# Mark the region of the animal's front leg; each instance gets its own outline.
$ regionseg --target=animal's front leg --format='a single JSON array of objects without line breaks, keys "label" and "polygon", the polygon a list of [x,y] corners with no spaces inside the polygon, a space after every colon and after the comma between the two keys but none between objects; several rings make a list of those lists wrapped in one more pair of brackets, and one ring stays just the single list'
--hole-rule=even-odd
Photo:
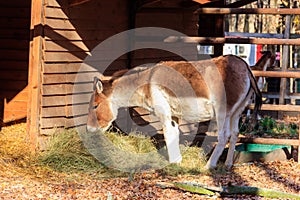
[{"label": "animal's front leg", "polygon": [[179,133],[178,124],[174,121],[172,121],[172,115],[170,106],[168,100],[165,98],[166,94],[164,94],[160,88],[156,87],[152,87],[151,90],[152,102],[154,110],[154,114],[159,118],[162,123],[163,127],[164,138],[166,143],[168,154],[170,164],[171,163],[177,163],[181,162],[182,158],[180,151],[179,144]]},{"label": "animal's front leg", "polygon": [[181,162],[182,158],[180,151],[179,144],[179,132],[178,125],[176,122],[169,120],[168,120],[164,122],[163,132],[164,130],[164,136],[166,144],[170,163],[177,163]]}]

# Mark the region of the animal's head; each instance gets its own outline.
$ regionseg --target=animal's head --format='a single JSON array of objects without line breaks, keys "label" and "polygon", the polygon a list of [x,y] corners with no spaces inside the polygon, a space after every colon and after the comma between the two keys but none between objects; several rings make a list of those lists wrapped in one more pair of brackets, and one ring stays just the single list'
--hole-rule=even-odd
[{"label": "animal's head", "polygon": [[115,119],[113,110],[112,109],[112,105],[110,97],[111,95],[112,87],[112,83],[109,81],[102,81],[96,77],[94,78],[93,89],[93,93],[90,100],[89,106],[89,110],[87,124],[87,131],[92,132],[98,131],[102,131],[102,132],[108,129],[114,119]]},{"label": "animal's head", "polygon": [[262,56],[257,62],[254,67],[253,65],[252,68],[251,66],[252,70],[266,71],[266,70],[274,68],[275,56],[271,51],[264,51]]},{"label": "animal's head", "polygon": [[[263,55],[254,66],[251,67],[252,70],[264,71],[271,70],[274,68],[275,58],[276,58],[274,54],[273,55],[270,51],[261,52],[263,53]],[[262,91],[265,86],[266,82],[266,81],[265,77],[257,77],[257,84],[260,90]]]}]

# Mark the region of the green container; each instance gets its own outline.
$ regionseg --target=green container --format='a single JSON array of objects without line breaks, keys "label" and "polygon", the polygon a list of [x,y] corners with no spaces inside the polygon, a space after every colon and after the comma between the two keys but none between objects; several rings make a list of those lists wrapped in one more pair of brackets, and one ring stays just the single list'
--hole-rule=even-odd
[{"label": "green container", "polygon": [[261,152],[265,153],[273,151],[277,149],[288,148],[289,151],[291,148],[291,146],[285,145],[277,145],[261,144],[241,144],[236,146],[236,151],[240,151],[253,152]]}]

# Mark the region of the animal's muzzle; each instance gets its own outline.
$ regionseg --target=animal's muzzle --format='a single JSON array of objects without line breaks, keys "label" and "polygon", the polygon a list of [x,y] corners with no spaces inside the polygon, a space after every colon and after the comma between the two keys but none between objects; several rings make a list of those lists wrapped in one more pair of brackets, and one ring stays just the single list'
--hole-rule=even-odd
[{"label": "animal's muzzle", "polygon": [[99,128],[88,125],[86,127],[87,132],[96,132],[100,130]]}]

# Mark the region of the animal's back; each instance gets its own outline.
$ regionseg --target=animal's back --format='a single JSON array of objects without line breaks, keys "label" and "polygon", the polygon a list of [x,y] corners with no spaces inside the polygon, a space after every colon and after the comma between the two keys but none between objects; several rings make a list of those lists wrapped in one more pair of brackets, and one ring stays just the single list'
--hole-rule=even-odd
[{"label": "animal's back", "polygon": [[[249,79],[249,69],[247,64],[240,58],[232,55],[222,56],[215,58],[207,60],[196,61],[190,62],[183,61],[175,62],[170,61],[161,63],[163,66],[167,66],[172,68],[179,72],[191,85],[195,92],[198,97],[207,98],[211,98],[211,92],[218,93],[224,92],[222,90],[224,87],[226,94],[226,98],[228,107],[232,107],[238,99],[241,91],[249,89],[246,80]],[[220,91],[209,91],[209,85],[219,84],[222,83],[223,87],[221,85],[214,88],[219,88]],[[172,77],[167,77],[163,74],[160,76],[165,76],[165,79],[172,79]],[[222,77],[222,82],[215,80]]]}]

